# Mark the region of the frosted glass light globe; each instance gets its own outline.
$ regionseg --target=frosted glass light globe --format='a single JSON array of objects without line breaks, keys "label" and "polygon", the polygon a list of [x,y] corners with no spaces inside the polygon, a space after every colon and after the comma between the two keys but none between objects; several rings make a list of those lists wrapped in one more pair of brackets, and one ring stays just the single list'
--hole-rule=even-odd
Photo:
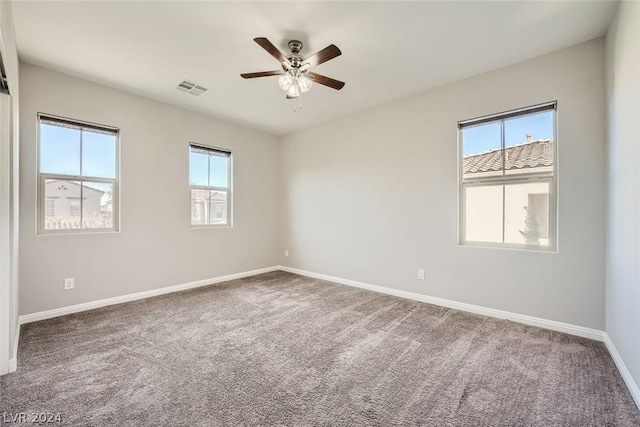
[{"label": "frosted glass light globe", "polygon": [[278,83],[281,89],[286,91],[289,90],[293,82],[293,78],[288,74],[286,74],[278,78]]},{"label": "frosted glass light globe", "polygon": [[307,77],[303,75],[298,78],[298,84],[302,93],[306,93],[307,92],[311,89],[312,85],[312,80]]},{"label": "frosted glass light globe", "polygon": [[298,98],[300,95],[300,88],[297,82],[293,82],[293,83],[289,88],[287,92],[287,96],[290,98]]}]

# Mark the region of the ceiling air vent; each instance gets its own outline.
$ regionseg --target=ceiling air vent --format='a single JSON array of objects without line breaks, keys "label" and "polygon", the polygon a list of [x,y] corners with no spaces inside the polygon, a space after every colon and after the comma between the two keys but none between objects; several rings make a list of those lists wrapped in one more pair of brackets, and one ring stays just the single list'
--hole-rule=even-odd
[{"label": "ceiling air vent", "polygon": [[197,96],[202,94],[208,90],[207,88],[198,85],[192,82],[184,80],[175,88],[178,89],[178,90],[192,94]]},{"label": "ceiling air vent", "polygon": [[196,86],[195,83],[194,83],[184,80],[177,86],[177,89],[186,92],[188,92]]},{"label": "ceiling air vent", "polygon": [[208,90],[207,88],[197,85],[194,88],[189,91],[189,93],[197,96],[202,94]]}]

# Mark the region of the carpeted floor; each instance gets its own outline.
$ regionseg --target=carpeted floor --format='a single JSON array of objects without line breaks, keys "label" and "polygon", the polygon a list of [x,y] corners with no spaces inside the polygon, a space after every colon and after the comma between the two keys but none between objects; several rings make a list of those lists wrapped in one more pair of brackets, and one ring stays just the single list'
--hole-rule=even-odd
[{"label": "carpeted floor", "polygon": [[509,322],[466,313],[280,272],[275,272],[203,288],[105,308],[25,325],[21,333],[18,372],[1,378],[0,420],[22,413],[30,414],[47,412],[60,415],[62,422],[47,425],[101,426],[233,426],[262,425],[311,426],[640,426],[640,414],[603,343]]}]

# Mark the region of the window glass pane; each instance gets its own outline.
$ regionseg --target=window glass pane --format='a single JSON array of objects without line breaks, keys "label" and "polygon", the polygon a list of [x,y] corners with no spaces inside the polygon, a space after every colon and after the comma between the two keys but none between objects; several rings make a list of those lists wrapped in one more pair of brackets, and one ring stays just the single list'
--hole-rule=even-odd
[{"label": "window glass pane", "polygon": [[210,191],[201,189],[191,189],[191,225],[204,225],[208,224],[209,212],[209,203]]},{"label": "window glass pane", "polygon": [[90,229],[98,229],[113,228],[113,184],[109,183],[93,182],[83,181],[82,206],[82,220],[83,228]]},{"label": "window glass pane", "polygon": [[209,155],[200,152],[196,152],[190,151],[189,176],[190,185],[209,186]]},{"label": "window glass pane", "polygon": [[210,158],[210,186],[217,187],[228,187],[228,169],[229,159],[228,157],[224,157],[212,155]]},{"label": "window glass pane", "polygon": [[115,178],[116,174],[116,136],[88,131],[83,131],[82,138],[82,175],[96,177]]},{"label": "window glass pane", "polygon": [[46,210],[48,201],[53,201],[53,216],[45,215],[44,222],[44,230],[51,230],[77,229],[81,228],[80,217],[81,184],[77,181],[59,180],[45,180],[44,188],[45,206]]},{"label": "window glass pane", "polygon": [[549,182],[540,183],[510,184],[505,186],[505,242],[509,243],[546,246],[550,245],[549,236]]},{"label": "window glass pane", "polygon": [[215,191],[211,190],[209,198],[209,204],[210,220],[209,224],[227,224],[227,191]]},{"label": "window glass pane", "polygon": [[490,123],[482,125],[462,128],[463,179],[491,177],[492,176],[502,176],[503,164],[501,145],[501,125],[498,123]]},{"label": "window glass pane", "polygon": [[505,120],[505,166],[507,175],[516,175],[524,173],[552,173],[553,161],[554,110],[523,116]]},{"label": "window glass pane", "polygon": [[503,235],[503,185],[494,185],[492,186],[465,186],[465,204],[466,210],[465,223],[466,241],[479,242],[483,242],[502,243]]},{"label": "window glass pane", "polygon": [[80,131],[76,129],[66,128],[65,127],[42,124],[40,126],[40,172],[47,173],[73,175],[80,175]]}]

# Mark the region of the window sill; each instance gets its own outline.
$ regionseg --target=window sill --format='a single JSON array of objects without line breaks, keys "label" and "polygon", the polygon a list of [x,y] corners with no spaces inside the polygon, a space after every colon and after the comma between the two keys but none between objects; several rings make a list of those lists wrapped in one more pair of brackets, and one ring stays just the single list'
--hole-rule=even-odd
[{"label": "window sill", "polygon": [[229,229],[233,228],[233,225],[229,225],[225,224],[215,225],[190,225],[190,227],[189,228],[193,230],[198,229]]},{"label": "window sill", "polygon": [[121,230],[114,230],[110,229],[108,230],[93,230],[89,231],[79,230],[73,230],[39,231],[36,232],[36,236],[58,236],[81,235],[92,235],[115,234],[119,234]]},{"label": "window sill", "polygon": [[519,251],[541,253],[555,254],[559,253],[556,247],[544,247],[529,245],[505,244],[495,244],[480,242],[459,242],[457,247],[463,247],[485,249],[493,249],[513,251]]}]

